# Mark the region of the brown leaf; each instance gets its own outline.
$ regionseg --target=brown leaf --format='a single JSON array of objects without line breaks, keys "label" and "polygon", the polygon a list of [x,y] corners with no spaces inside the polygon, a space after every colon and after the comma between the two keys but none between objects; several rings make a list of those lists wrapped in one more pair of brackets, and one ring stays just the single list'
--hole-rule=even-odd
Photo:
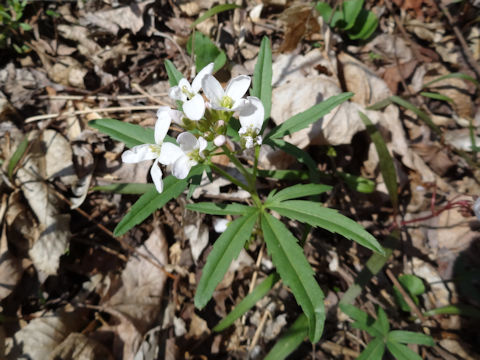
[{"label": "brown leaf", "polygon": [[317,17],[316,10],[309,4],[293,4],[286,8],[279,18],[279,20],[285,25],[285,35],[284,40],[279,50],[281,52],[289,52],[294,50],[302,39],[320,31],[320,26],[317,21]]},{"label": "brown leaf", "polygon": [[71,333],[63,342],[59,344],[49,356],[49,360],[54,360],[58,359],[67,360],[113,360],[113,357],[109,351],[102,345],[96,341],[85,336],[85,335],[78,333]]},{"label": "brown leaf", "polygon": [[397,65],[386,68],[386,69],[383,75],[383,78],[393,94],[397,94],[398,87],[400,82],[404,81],[412,75],[418,63],[415,59],[410,61]]}]

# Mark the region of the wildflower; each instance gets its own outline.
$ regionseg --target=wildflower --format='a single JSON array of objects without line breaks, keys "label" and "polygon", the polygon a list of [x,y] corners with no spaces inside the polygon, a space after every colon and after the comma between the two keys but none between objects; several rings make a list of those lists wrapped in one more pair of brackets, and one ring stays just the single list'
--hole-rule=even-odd
[{"label": "wildflower", "polygon": [[225,90],[224,90],[219,82],[211,75],[206,75],[202,81],[202,87],[205,94],[209,100],[212,108],[217,110],[232,111],[236,111],[241,109],[245,103],[245,99],[243,98],[250,86],[251,80],[249,76],[243,75],[238,76],[230,80]]},{"label": "wildflower", "polygon": [[210,63],[199,72],[191,84],[184,78],[179,81],[178,86],[175,86],[170,89],[169,94],[170,98],[184,102],[183,103],[183,111],[188,118],[195,121],[199,120],[204,116],[205,110],[205,103],[203,98],[199,93],[202,86],[202,81],[206,75],[210,75],[213,71],[214,64]]},{"label": "wildflower", "polygon": [[167,107],[161,107],[157,113],[157,119],[154,131],[154,136],[155,144],[144,144],[135,146],[129,150],[125,151],[122,155],[122,161],[125,163],[135,163],[143,161],[155,159],[150,171],[150,174],[157,190],[160,194],[163,190],[162,172],[158,163],[166,165],[170,164],[170,153],[169,148],[176,145],[163,142],[172,120],[172,117],[179,116],[176,112]]},{"label": "wildflower", "polygon": [[192,133],[184,132],[177,137],[177,141],[180,146],[174,145],[168,148],[168,154],[170,158],[170,164],[172,164],[172,174],[176,177],[180,179],[186,178],[192,167],[205,158],[203,152],[207,146],[207,141],[202,137],[196,138]]},{"label": "wildflower", "polygon": [[255,145],[261,145],[262,141],[262,138],[259,134],[261,130],[264,119],[264,108],[261,100],[256,97],[251,97],[247,97],[245,106],[240,110],[239,119],[241,126],[239,130],[239,135],[241,136],[243,145],[246,149],[252,148]]}]

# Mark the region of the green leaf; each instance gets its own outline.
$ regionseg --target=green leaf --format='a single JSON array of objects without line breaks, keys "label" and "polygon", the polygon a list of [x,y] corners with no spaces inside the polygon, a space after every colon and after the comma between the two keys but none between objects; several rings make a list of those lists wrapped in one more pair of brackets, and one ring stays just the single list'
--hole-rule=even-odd
[{"label": "green leaf", "polygon": [[451,74],[444,75],[437,78],[423,85],[423,88],[426,88],[435,83],[443,80],[451,78],[455,78],[469,81],[473,83],[478,87],[480,84],[477,80],[470,76],[462,73],[449,73]]},{"label": "green leaf", "polygon": [[376,148],[379,158],[379,165],[382,176],[390,196],[393,208],[397,210],[398,204],[398,190],[396,170],[391,156],[381,134],[366,115],[361,112],[359,112],[360,117],[365,125],[368,133]]},{"label": "green leaf", "polygon": [[433,122],[427,114],[409,102],[397,96],[392,96],[391,95],[390,100],[398,105],[399,105],[406,108],[413,112],[429,126],[437,135],[441,135],[442,133],[441,129],[435,124]]},{"label": "green leaf", "polygon": [[438,315],[458,315],[480,319],[480,310],[473,306],[462,304],[455,305],[449,305],[442,307],[436,308],[428,311],[423,314],[427,317]]},{"label": "green leaf", "polygon": [[354,221],[332,209],[327,208],[318,203],[301,200],[290,200],[290,201],[270,203],[266,206],[271,209],[276,211],[280,214],[287,217],[307,223],[313,226],[317,226],[332,232],[337,233],[351,240],[355,241],[361,245],[374,251],[381,254],[385,253],[382,247],[373,236],[366,231],[363,227]]},{"label": "green leaf", "polygon": [[422,358],[416,353],[412,350],[406,346],[392,341],[387,341],[386,345],[391,354],[398,360],[422,360]]},{"label": "green leaf", "polygon": [[237,8],[241,8],[241,6],[234,4],[222,4],[215,6],[207,11],[194,22],[191,26],[191,28],[195,27],[195,26],[209,18],[219,13]]},{"label": "green leaf", "polygon": [[29,31],[32,30],[32,26],[27,23],[23,23],[23,22],[18,25],[25,31]]},{"label": "green leaf", "polygon": [[348,35],[351,40],[366,40],[374,33],[378,26],[378,19],[376,15],[372,12],[364,9],[362,9],[359,15],[356,20],[354,27],[349,31]]},{"label": "green leaf", "polygon": [[155,211],[163,206],[170,200],[179,196],[185,189],[188,183],[187,179],[180,180],[170,175],[163,180],[164,184],[164,188],[162,193],[158,193],[155,187],[150,190],[141,196],[137,202],[133,205],[125,216],[116,227],[114,231],[114,236],[120,236],[124,234],[132,228],[143,221]]},{"label": "green leaf", "polygon": [[[221,50],[206,36],[199,32],[194,32],[189,38],[187,44],[187,51],[191,56],[193,50],[195,53],[195,59],[196,71],[198,72],[210,63],[214,62],[214,71],[216,71],[223,67],[226,61],[226,57],[225,52]],[[195,39],[194,47],[192,47],[192,39],[193,35]]]},{"label": "green leaf", "polygon": [[261,225],[268,251],[271,256],[277,270],[285,284],[291,289],[297,302],[302,308],[309,321],[309,337],[312,343],[316,343],[322,335],[325,318],[324,304],[323,301],[324,296],[322,291],[314,277],[314,272],[303,253],[303,249],[298,245],[297,240],[291,233],[284,224],[268,213],[263,213],[261,219]]},{"label": "green leaf", "polygon": [[255,306],[259,300],[263,298],[277,282],[280,277],[276,272],[270,275],[263,281],[234,308],[222,321],[213,328],[213,331],[218,332],[223,330],[230,326],[239,318],[249,310]]},{"label": "green leaf", "polygon": [[328,3],[326,2],[321,1],[316,4],[315,8],[323,18],[326,24],[327,22],[327,25],[330,20],[332,9]]},{"label": "green leaf", "polygon": [[437,100],[445,101],[448,102],[453,103],[453,99],[445,95],[439,93],[433,92],[420,92],[420,96],[421,95],[425,97]]},{"label": "green leaf", "polygon": [[343,17],[345,24],[342,28],[344,30],[348,30],[353,27],[355,23],[357,18],[361,11],[363,6],[364,0],[348,0],[343,2],[342,7],[343,13]]},{"label": "green leaf", "polygon": [[289,329],[282,336],[276,343],[264,359],[265,360],[283,360],[295,350],[304,340],[308,334],[308,320],[305,314],[301,314]]},{"label": "green leaf", "polygon": [[251,235],[253,227],[258,217],[258,208],[250,208],[244,215],[232,222],[216,241],[203,269],[202,274],[195,296],[194,301],[197,308],[202,309],[209,301],[217,285],[221,281],[228,269],[233,259],[237,257],[244,245]]},{"label": "green leaf", "polygon": [[251,92],[251,95],[259,98],[264,106],[265,112],[264,119],[269,118],[271,109],[272,87],[272,56],[269,39],[265,36],[262,40],[253,75],[253,83]]},{"label": "green leaf", "polygon": [[175,65],[169,60],[167,60],[169,59],[165,60],[165,66],[169,80],[169,83],[171,87],[177,86],[180,80],[184,77],[182,73],[176,69]]},{"label": "green leaf", "polygon": [[[417,295],[423,294],[425,291],[425,287],[422,280],[416,276],[408,274],[403,275],[399,276],[399,281],[402,286],[406,291],[414,302],[418,306],[419,302]],[[404,299],[402,293],[394,285],[394,295],[402,310],[406,312],[410,312],[410,308]]]},{"label": "green leaf", "polygon": [[305,181],[310,179],[309,173],[305,171],[295,170],[258,170],[258,175],[259,177],[276,179],[285,180]]},{"label": "green leaf", "polygon": [[331,186],[324,185],[318,184],[299,184],[283,189],[276,193],[271,192],[268,197],[271,202],[279,202],[287,200],[321,194],[327,191],[331,190]]},{"label": "green leaf", "polygon": [[24,154],[28,146],[28,135],[26,135],[22,140],[13,154],[9,161],[7,171],[8,173],[8,177],[11,179],[16,166]]},{"label": "green leaf", "polygon": [[384,310],[380,307],[379,307],[377,312],[377,316],[376,327],[381,331],[382,335],[387,335],[390,329],[388,318]]},{"label": "green leaf", "polygon": [[358,192],[363,193],[372,193],[375,189],[375,182],[369,179],[359,176],[353,175],[349,173],[337,172],[336,174],[345,181],[345,182],[349,188]]},{"label": "green leaf", "polygon": [[91,191],[95,191],[110,192],[122,194],[143,194],[156,187],[152,184],[136,183],[115,183],[117,184],[112,184],[100,186],[96,186],[91,189]]},{"label": "green leaf", "polygon": [[350,304],[340,303],[340,309],[346,314],[350,317],[356,321],[352,325],[352,327],[366,331],[373,337],[383,337],[382,331],[378,325],[378,322],[372,317],[365,312]]},{"label": "green leaf", "polygon": [[409,344],[415,344],[429,346],[435,346],[435,343],[432,337],[422,333],[413,332],[407,331],[396,330],[388,333],[388,341],[392,341],[400,343]]},{"label": "green leaf", "polygon": [[299,114],[295,115],[283,123],[275,127],[265,137],[274,139],[281,138],[287,135],[290,135],[298,131],[307,127],[327,114],[336,107],[352,97],[355,94],[348,92],[333,96],[322,102]]},{"label": "green leaf", "polygon": [[371,341],[356,360],[381,360],[383,359],[383,355],[385,351],[385,345],[381,338],[376,338]]},{"label": "green leaf", "polygon": [[208,214],[215,215],[243,215],[247,213],[251,208],[247,206],[239,204],[234,203],[230,204],[220,204],[209,202],[199,202],[201,203],[187,204],[187,209],[190,210]]},{"label": "green leaf", "polygon": [[89,125],[116,140],[124,143],[127,147],[131,148],[138,145],[145,144],[155,144],[153,129],[145,128],[135,124],[126,123],[121,121],[109,118],[104,118],[95,120],[89,121]]}]

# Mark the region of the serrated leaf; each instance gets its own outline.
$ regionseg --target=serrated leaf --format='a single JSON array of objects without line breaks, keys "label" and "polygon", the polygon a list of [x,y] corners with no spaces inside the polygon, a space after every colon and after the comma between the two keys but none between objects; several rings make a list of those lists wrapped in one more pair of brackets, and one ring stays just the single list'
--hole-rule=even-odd
[{"label": "serrated leaf", "polygon": [[187,209],[190,210],[208,214],[213,215],[245,215],[251,208],[247,206],[239,204],[234,203],[230,204],[220,204],[208,202],[199,202],[201,203],[187,204]]},{"label": "serrated leaf", "polygon": [[264,359],[265,360],[283,360],[295,350],[304,340],[308,334],[308,320],[305,314],[301,314],[296,320],[293,324],[282,336],[276,343]]},{"label": "serrated leaf", "polygon": [[307,223],[313,226],[317,226],[332,232],[337,233],[351,240],[355,241],[361,245],[374,251],[380,254],[384,254],[384,250],[374,237],[370,234],[361,226],[357,223],[334,210],[325,207],[320,204],[309,201],[299,200],[289,200],[291,201],[269,203],[268,207],[282,215],[292,219]]},{"label": "serrated leaf", "polygon": [[222,279],[227,271],[233,259],[237,257],[244,245],[251,235],[253,227],[258,217],[258,208],[250,208],[245,215],[233,221],[216,241],[203,269],[202,274],[195,296],[194,301],[197,308],[201,309],[209,302],[216,287]]},{"label": "serrated leaf", "polygon": [[398,360],[421,360],[422,358],[416,353],[412,350],[406,346],[393,341],[387,341],[386,345],[390,353]]},{"label": "serrated leaf", "polygon": [[221,5],[217,5],[212,8],[208,10],[194,22],[191,26],[191,28],[192,28],[211,17],[221,12],[222,12],[238,8],[241,8],[241,6],[234,4],[219,4]]},{"label": "serrated leaf", "polygon": [[381,338],[376,338],[371,341],[356,360],[381,360],[383,359],[383,355],[385,351],[385,345]]},{"label": "serrated leaf", "polygon": [[[196,71],[198,72],[210,63],[214,62],[214,71],[218,71],[221,67],[222,68],[226,61],[226,56],[224,51],[219,49],[208,37],[199,32],[194,32],[189,38],[187,44],[187,51],[191,56],[193,50],[195,53],[195,59]],[[194,35],[195,41],[194,46],[192,46],[192,39]]]},{"label": "serrated leaf", "polygon": [[129,230],[143,221],[155,211],[160,208],[172,199],[177,197],[186,189],[188,182],[188,178],[180,180],[171,175],[163,179],[164,188],[162,193],[158,193],[155,187],[150,190],[141,196],[137,202],[133,205],[125,216],[116,227],[114,231],[114,236],[120,236],[124,234]]},{"label": "serrated leaf", "polygon": [[380,307],[379,306],[377,313],[377,320],[375,326],[376,327],[381,331],[382,335],[387,335],[390,329],[388,318],[384,310]]},{"label": "serrated leaf", "polygon": [[435,343],[432,337],[422,333],[407,331],[396,330],[388,333],[388,340],[400,343],[407,344],[415,344],[429,346],[435,346]]},{"label": "serrated leaf", "polygon": [[318,195],[327,191],[331,190],[331,186],[324,185],[320,184],[298,184],[293,186],[283,189],[276,193],[270,193],[268,197],[271,202],[279,202],[287,200],[315,195]]},{"label": "serrated leaf", "polygon": [[12,178],[13,172],[18,163],[24,154],[28,146],[28,135],[26,135],[22,140],[13,154],[10,159],[8,165],[7,170],[9,179],[10,178]]},{"label": "serrated leaf", "polygon": [[180,80],[184,77],[182,73],[176,69],[175,65],[169,60],[167,60],[169,59],[165,60],[165,66],[169,80],[169,83],[171,87],[177,86]]},{"label": "serrated leaf", "polygon": [[225,329],[234,323],[236,319],[240,318],[245,313],[256,305],[258,301],[264,297],[277,282],[280,278],[277,273],[273,273],[263,280],[259,285],[255,287],[253,291],[244,298],[222,321],[213,328],[213,331],[219,332]]},{"label": "serrated leaf", "polygon": [[277,270],[285,284],[291,289],[297,302],[302,308],[309,321],[309,337],[312,343],[316,343],[322,335],[325,318],[325,313],[323,300],[324,296],[322,291],[315,279],[313,275],[314,273],[295,237],[291,233],[284,224],[268,213],[263,213],[261,219],[261,225],[268,252],[271,256]]},{"label": "serrated leaf", "polygon": [[143,194],[151,190],[154,186],[153,184],[135,183],[118,183],[116,184],[112,184],[92,187],[91,191],[95,191],[110,192],[122,194]]},{"label": "serrated leaf", "polygon": [[269,118],[271,109],[272,87],[272,56],[269,39],[265,36],[262,40],[254,71],[252,82],[253,82],[252,86],[251,95],[257,97],[261,100],[265,110],[264,117],[265,119]]},{"label": "serrated leaf", "polygon": [[355,94],[348,92],[333,96],[315,105],[309,109],[299,114],[295,115],[283,123],[275,127],[265,137],[274,139],[281,138],[287,135],[290,135],[309,126],[311,124],[320,119],[336,107],[352,97]]},{"label": "serrated leaf", "polygon": [[379,158],[379,165],[382,176],[390,196],[393,208],[396,209],[398,205],[398,190],[396,170],[391,156],[381,134],[366,115],[361,112],[359,112],[360,117],[365,125],[368,133],[377,151]]}]

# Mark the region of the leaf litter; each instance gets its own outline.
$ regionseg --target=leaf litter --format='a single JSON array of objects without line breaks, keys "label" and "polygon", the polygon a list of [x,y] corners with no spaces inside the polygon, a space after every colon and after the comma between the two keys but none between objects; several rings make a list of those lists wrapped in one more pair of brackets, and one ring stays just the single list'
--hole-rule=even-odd
[{"label": "leaf litter", "polygon": [[[28,18],[34,30],[25,41],[30,50],[20,55],[12,50],[0,61],[0,155],[2,170],[0,269],[2,321],[0,325],[0,357],[41,359],[178,358],[263,358],[300,314],[287,289],[279,284],[226,332],[216,333],[210,330],[250,292],[254,284],[272,272],[271,261],[257,242],[250,243],[222,281],[205,311],[194,310],[193,297],[205,260],[216,237],[213,217],[196,218],[184,208],[189,199],[169,202],[150,219],[118,240],[110,232],[135,200],[135,195],[89,192],[91,185],[124,182],[147,183],[150,164],[130,167],[118,161],[124,147],[86,128],[87,120],[104,116],[98,109],[121,108],[106,116],[133,123],[153,125],[153,108],[166,99],[168,83],[163,63],[168,57],[188,78],[193,63],[184,50],[193,21],[216,4],[211,1],[174,3],[145,1],[137,3],[28,4]],[[388,262],[396,274],[415,274],[427,285],[419,306],[425,311],[448,305],[480,306],[478,283],[478,220],[470,210],[478,191],[478,87],[473,82],[453,77],[426,85],[441,76],[459,72],[478,79],[465,54],[468,50],[478,63],[478,26],[462,27],[466,48],[432,1],[364,2],[381,19],[378,31],[367,41],[356,43],[318,17],[310,4],[273,1],[220,13],[196,28],[227,53],[229,65],[222,70],[226,82],[229,70],[251,75],[263,34],[272,38],[274,57],[271,127],[331,96],[352,90],[354,97],[288,140],[309,154],[334,187],[327,204],[355,218],[382,240],[388,233],[387,224],[394,214],[379,166],[379,157],[357,112],[365,113],[379,130],[395,163],[403,219],[399,219],[403,243]],[[306,254],[327,297],[326,308],[335,307],[370,255],[355,246],[315,230],[307,236]],[[477,357],[474,329],[479,319],[456,314],[431,316],[423,326],[431,329],[439,347],[424,349],[424,358]],[[341,354],[360,354],[364,343],[340,316],[330,310],[327,319],[329,330],[313,353],[308,342],[303,342],[293,355],[297,358],[327,358]],[[379,273],[356,303],[373,314],[372,300],[382,305],[396,327],[415,326],[396,306],[388,279]],[[246,201],[243,193],[222,180],[196,188],[193,199]],[[413,110],[394,103],[375,111],[368,108],[391,96],[399,96],[426,113],[444,134],[437,137]],[[292,159],[264,146],[261,168],[304,170]],[[339,171],[365,177],[376,184],[373,193],[357,193],[338,178]],[[13,179],[7,176],[8,163],[24,135],[29,137],[29,147],[15,168]],[[451,3],[448,8],[464,26],[478,4]],[[268,179],[259,182],[259,192],[281,186],[288,181]],[[287,225],[300,234],[302,230],[293,221]],[[421,92],[437,93],[441,96],[424,96]]]}]

